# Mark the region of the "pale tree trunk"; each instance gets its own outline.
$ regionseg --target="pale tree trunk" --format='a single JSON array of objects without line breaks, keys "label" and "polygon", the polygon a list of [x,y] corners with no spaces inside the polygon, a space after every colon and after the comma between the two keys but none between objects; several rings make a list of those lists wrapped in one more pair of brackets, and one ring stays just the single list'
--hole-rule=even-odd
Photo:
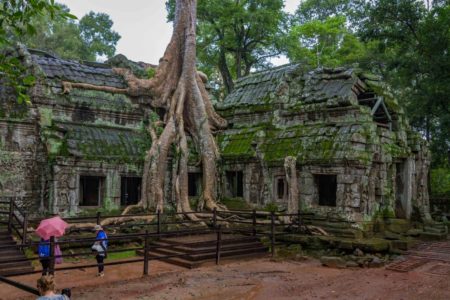
[{"label": "pale tree trunk", "polygon": [[196,71],[196,37],[195,33],[196,13],[196,0],[177,0],[173,35],[153,78],[148,80],[136,78],[128,69],[115,69],[116,73],[121,74],[128,83],[127,93],[136,96],[152,96],[151,106],[165,108],[164,128],[158,137],[155,127],[161,124],[150,124],[148,129],[152,138],[152,145],[146,155],[143,176],[142,199],[138,206],[145,208],[154,207],[162,213],[164,206],[164,188],[169,155],[174,155],[173,161],[176,165],[172,168],[177,173],[173,175],[177,211],[182,212],[192,211],[188,199],[188,147],[186,134],[189,133],[197,148],[201,159],[203,174],[203,190],[201,199],[207,209],[217,208],[215,193],[217,177],[216,163],[219,158],[219,152],[212,133],[213,130],[226,127],[226,121],[217,115],[210,100],[204,85],[204,78]]}]

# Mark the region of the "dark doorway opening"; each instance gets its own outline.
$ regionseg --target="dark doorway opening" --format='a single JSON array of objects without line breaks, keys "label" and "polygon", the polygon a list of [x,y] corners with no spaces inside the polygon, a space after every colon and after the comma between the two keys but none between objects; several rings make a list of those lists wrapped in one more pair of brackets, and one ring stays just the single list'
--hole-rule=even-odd
[{"label": "dark doorway opening", "polygon": [[103,197],[104,181],[104,177],[92,176],[80,176],[80,206],[99,206],[101,203],[101,198]]},{"label": "dark doorway opening", "polygon": [[315,181],[319,196],[319,200],[318,202],[320,206],[331,206],[335,207],[336,205],[337,178],[337,175],[315,175]]},{"label": "dark doorway opening", "polygon": [[287,198],[288,194],[287,182],[285,178],[286,177],[280,177],[276,178],[276,195],[278,200],[283,200]]},{"label": "dark doorway opening", "polygon": [[197,173],[191,172],[193,173],[188,173],[188,196],[191,197],[196,197],[200,195],[201,191],[201,182],[202,178],[201,173]]},{"label": "dark doorway opening", "polygon": [[136,204],[140,201],[141,197],[141,189],[142,179],[139,177],[122,177],[121,180],[121,205],[124,206],[135,204]]},{"label": "dark doorway opening", "polygon": [[241,171],[228,171],[227,170],[226,175],[229,191],[230,196],[234,198],[237,197],[243,197],[243,172]]}]

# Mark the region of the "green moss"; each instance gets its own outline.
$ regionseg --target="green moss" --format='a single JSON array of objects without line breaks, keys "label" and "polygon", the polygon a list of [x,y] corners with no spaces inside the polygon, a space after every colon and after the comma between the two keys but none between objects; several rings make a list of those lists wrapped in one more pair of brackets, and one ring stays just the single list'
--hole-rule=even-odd
[{"label": "green moss", "polygon": [[130,112],[131,111],[138,108],[138,106],[132,103],[128,96],[123,94],[115,93],[116,94],[100,91],[81,89],[73,89],[69,94],[65,96],[67,100],[71,103],[95,109],[104,110],[111,111],[109,110]]},{"label": "green moss", "polygon": [[225,205],[228,209],[233,210],[248,210],[253,208],[244,200],[245,199],[239,197],[237,198],[228,198],[224,197],[226,198],[222,198],[220,202]]},{"label": "green moss", "polygon": [[119,207],[110,199],[112,198],[106,197],[103,200],[103,207],[106,211],[110,212],[111,211],[118,210]]},{"label": "green moss", "polygon": [[405,157],[409,156],[409,151],[406,147],[402,147],[398,145],[395,143],[384,143],[381,145],[384,151],[389,154],[394,158]]},{"label": "green moss", "polygon": [[280,211],[278,206],[277,204],[273,202],[268,202],[270,203],[267,203],[263,209],[264,211],[273,212],[278,212]]},{"label": "green moss", "polygon": [[53,122],[53,110],[50,108],[39,108],[40,121],[39,122],[41,127],[48,127],[52,126]]},{"label": "green moss", "polygon": [[146,71],[146,78],[149,79],[153,78],[154,77],[156,73],[156,69],[152,68],[148,68]]}]

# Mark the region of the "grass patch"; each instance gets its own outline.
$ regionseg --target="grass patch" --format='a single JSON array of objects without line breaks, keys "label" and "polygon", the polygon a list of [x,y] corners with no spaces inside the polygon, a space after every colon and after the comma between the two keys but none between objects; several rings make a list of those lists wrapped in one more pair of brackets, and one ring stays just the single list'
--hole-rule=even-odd
[{"label": "grass patch", "polygon": [[108,255],[107,259],[110,260],[118,260],[131,258],[136,257],[136,251],[134,250],[130,250],[128,251],[120,252],[108,253]]},{"label": "grass patch", "polygon": [[225,198],[221,199],[221,203],[225,205],[229,210],[248,210],[253,208],[252,206],[247,203],[244,199],[239,197],[240,198]]}]

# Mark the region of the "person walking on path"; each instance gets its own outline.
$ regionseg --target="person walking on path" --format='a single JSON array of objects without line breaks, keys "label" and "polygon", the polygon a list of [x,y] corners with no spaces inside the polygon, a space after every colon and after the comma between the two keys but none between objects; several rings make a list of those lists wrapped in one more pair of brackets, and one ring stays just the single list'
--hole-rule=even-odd
[{"label": "person walking on path", "polygon": [[97,225],[93,228],[96,232],[96,240],[93,246],[92,245],[92,250],[97,251],[96,258],[98,266],[98,272],[97,276],[102,277],[104,276],[104,260],[107,256],[107,250],[108,246],[107,235],[105,231],[103,229],[101,225]]},{"label": "person walking on path", "polygon": [[50,266],[50,240],[45,240],[41,237],[38,247],[38,254],[40,262],[42,266],[42,274],[43,276],[48,274]]}]

